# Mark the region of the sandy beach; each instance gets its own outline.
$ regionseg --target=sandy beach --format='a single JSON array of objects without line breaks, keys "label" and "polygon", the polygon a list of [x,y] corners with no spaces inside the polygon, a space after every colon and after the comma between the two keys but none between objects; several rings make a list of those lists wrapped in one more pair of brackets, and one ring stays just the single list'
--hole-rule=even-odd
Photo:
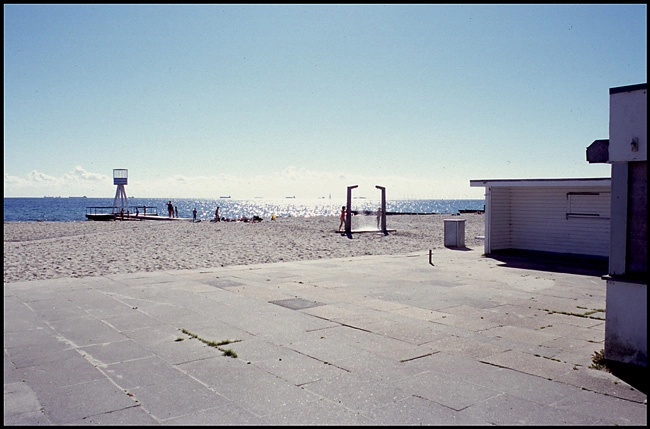
[{"label": "sandy beach", "polygon": [[[339,225],[339,217],[289,217],[255,223],[237,222],[146,221],[102,222],[87,221],[77,222],[4,222],[4,282],[107,275],[111,274],[208,268],[218,266],[244,265],[290,261],[341,258],[374,255],[405,254],[444,247],[444,219],[465,219],[465,245],[470,248],[483,247],[484,214],[465,214],[458,216],[436,214],[432,215],[391,215],[387,217],[387,228],[396,230],[387,234],[375,232],[353,234],[351,238],[336,232]],[[377,226],[374,216],[354,216],[353,229]]]}]

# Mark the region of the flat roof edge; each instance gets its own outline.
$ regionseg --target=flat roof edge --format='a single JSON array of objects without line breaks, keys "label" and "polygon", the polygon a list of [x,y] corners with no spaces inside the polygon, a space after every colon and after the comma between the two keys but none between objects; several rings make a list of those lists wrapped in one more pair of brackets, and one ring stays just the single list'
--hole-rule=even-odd
[{"label": "flat roof edge", "polygon": [[470,180],[470,187],[495,186],[507,186],[511,187],[518,186],[611,186],[611,178],[558,178],[554,179],[484,179]]},{"label": "flat roof edge", "polygon": [[640,83],[642,84],[637,84],[625,86],[617,87],[610,88],[609,91],[610,95],[618,93],[627,92],[628,92],[647,89],[647,83]]}]

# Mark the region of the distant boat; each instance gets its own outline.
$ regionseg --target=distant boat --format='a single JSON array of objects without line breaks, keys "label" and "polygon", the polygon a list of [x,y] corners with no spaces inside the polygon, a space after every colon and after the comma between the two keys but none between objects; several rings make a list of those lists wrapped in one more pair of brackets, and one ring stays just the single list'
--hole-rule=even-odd
[{"label": "distant boat", "polygon": [[227,199],[231,198],[231,196],[220,196],[220,199]]},{"label": "distant boat", "polygon": [[297,197],[293,196],[288,196],[285,198],[294,199]]},{"label": "distant boat", "polygon": [[86,196],[70,196],[67,198],[74,199],[84,199],[88,197]]}]

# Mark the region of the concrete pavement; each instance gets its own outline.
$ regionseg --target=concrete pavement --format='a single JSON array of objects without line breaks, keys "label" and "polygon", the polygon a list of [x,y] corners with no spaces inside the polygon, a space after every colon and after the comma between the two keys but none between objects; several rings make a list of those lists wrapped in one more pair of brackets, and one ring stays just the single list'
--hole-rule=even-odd
[{"label": "concrete pavement", "polygon": [[633,378],[625,380],[605,371],[591,368],[593,354],[604,348],[605,284],[599,272],[526,261],[517,257],[485,258],[480,244],[474,249],[435,249],[429,262],[429,251],[397,256],[377,256],[203,269],[10,283],[4,285],[4,425],[422,425],[647,425],[646,395]]}]

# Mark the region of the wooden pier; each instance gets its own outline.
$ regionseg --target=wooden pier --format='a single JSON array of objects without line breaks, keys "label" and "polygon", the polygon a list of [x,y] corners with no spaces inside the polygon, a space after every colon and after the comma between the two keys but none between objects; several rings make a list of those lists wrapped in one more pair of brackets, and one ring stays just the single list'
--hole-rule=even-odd
[{"label": "wooden pier", "polygon": [[193,221],[193,218],[182,218],[163,216],[158,215],[156,207],[147,207],[146,209],[149,213],[144,216],[144,206],[138,206],[133,208],[138,210],[136,215],[130,210],[124,213],[120,212],[115,212],[116,207],[102,206],[104,207],[86,207],[86,216],[87,220],[100,221],[142,221],[146,220],[159,221]]}]

